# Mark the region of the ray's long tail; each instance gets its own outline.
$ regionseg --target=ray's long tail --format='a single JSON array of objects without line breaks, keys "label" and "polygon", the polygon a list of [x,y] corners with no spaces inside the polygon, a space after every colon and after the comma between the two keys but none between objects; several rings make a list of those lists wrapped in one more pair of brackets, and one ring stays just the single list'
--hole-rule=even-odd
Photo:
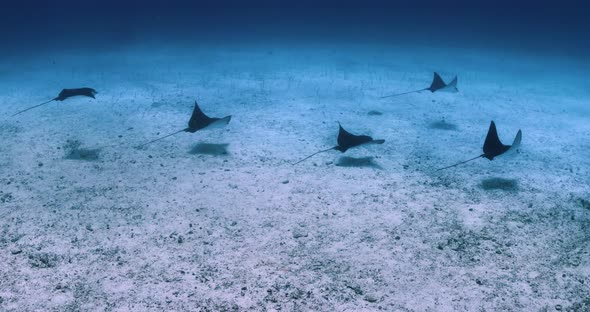
[{"label": "ray's long tail", "polygon": [[49,103],[56,100],[58,98],[53,98],[55,99],[50,100],[34,106],[28,108],[20,111],[12,115],[11,117],[13,117],[20,114],[30,110],[41,106]]},{"label": "ray's long tail", "polygon": [[329,151],[335,149],[335,147],[333,147],[328,149],[322,150],[321,150],[306,157],[294,163],[292,163],[292,165],[296,165],[316,155],[321,153]]},{"label": "ray's long tail", "polygon": [[135,147],[139,149],[147,145],[155,142],[169,137],[177,134],[181,132],[187,131],[186,130],[186,129],[182,129],[182,130],[177,131],[173,133],[166,135],[162,137],[160,137],[151,141],[144,143]]},{"label": "ray's long tail", "polygon": [[439,171],[454,167],[455,167],[459,165],[464,164],[471,161],[481,158],[485,156],[485,154],[483,154],[476,157],[472,158],[468,160],[463,161],[449,166],[438,169],[435,171]]},{"label": "ray's long tail", "polygon": [[393,97],[409,94],[414,93],[416,93],[428,90],[428,88],[424,88],[426,89],[423,89],[411,91],[395,94],[384,96],[380,97],[380,99],[383,99]]}]

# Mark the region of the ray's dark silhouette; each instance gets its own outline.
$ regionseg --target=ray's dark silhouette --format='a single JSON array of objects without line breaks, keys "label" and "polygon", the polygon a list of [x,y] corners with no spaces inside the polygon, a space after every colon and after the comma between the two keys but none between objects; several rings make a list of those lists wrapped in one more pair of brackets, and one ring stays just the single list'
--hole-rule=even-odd
[{"label": "ray's dark silhouette", "polygon": [[412,93],[416,93],[424,91],[429,91],[433,93],[440,90],[448,90],[452,92],[458,92],[457,85],[458,79],[456,75],[453,80],[448,84],[445,83],[437,72],[434,72],[434,76],[430,86],[424,89],[416,90],[395,94],[380,97],[381,99],[399,96],[408,94]]},{"label": "ray's dark silhouette", "polygon": [[343,128],[339,122],[339,133],[337,139],[338,145],[325,150],[321,150],[306,157],[291,165],[295,165],[300,163],[320,153],[326,152],[332,150],[337,150],[343,153],[349,149],[360,145],[369,144],[382,144],[386,141],[382,139],[373,139],[372,137],[365,135],[355,135],[350,133]]},{"label": "ray's dark silhouette", "polygon": [[62,101],[71,97],[78,96],[83,96],[90,97],[94,99],[97,91],[92,88],[84,87],[85,88],[64,89],[60,92],[58,96],[50,100],[34,106],[28,108],[20,111],[11,116],[15,116],[30,110],[36,108],[54,101]]},{"label": "ray's dark silhouette", "polygon": [[517,149],[521,143],[522,135],[521,129],[517,133],[512,145],[504,145],[499,139],[494,121],[491,121],[489,129],[484,143],[483,150],[483,154],[473,158],[442,168],[435,170],[438,171],[443,170],[463,164],[480,158],[486,158],[492,160],[497,157],[511,150]]},{"label": "ray's dark silhouette", "polygon": [[224,126],[228,124],[231,119],[231,115],[226,116],[222,118],[209,117],[202,112],[196,100],[195,104],[190,120],[189,118],[188,127],[170,134],[164,136],[142,144],[137,146],[136,148],[140,148],[144,146],[166,138],[175,135],[179,133],[184,132],[194,133],[198,131],[209,127],[220,126]]}]

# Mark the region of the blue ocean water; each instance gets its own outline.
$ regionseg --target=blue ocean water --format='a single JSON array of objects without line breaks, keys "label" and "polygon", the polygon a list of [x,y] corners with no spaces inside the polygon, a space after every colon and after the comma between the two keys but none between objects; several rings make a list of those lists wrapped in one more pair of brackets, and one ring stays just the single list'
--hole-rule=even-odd
[{"label": "blue ocean water", "polygon": [[[589,311],[590,260],[590,108],[589,9],[583,1],[116,1],[34,1],[0,2],[0,311],[580,311]],[[488,133],[496,133],[503,144],[521,143],[515,154],[476,158],[462,165],[436,170],[482,155]],[[63,88],[94,88],[98,93],[55,101]],[[345,149],[338,139],[343,129],[369,143]],[[457,89],[429,90],[431,80],[439,78]],[[192,124],[193,117],[207,121],[207,116],[218,118],[211,128]]]},{"label": "blue ocean water", "polygon": [[263,42],[297,40],[327,42],[385,42],[397,45],[413,42],[439,46],[477,46],[502,49],[517,48],[538,52],[553,51],[581,55],[587,51],[588,7],[583,1],[514,1],[475,2],[468,1],[261,1],[106,1],[33,1],[3,2],[0,6],[0,24],[3,30],[2,51],[24,52],[20,46],[36,50],[50,48],[62,49],[86,47],[109,48],[144,40],[153,40],[164,46],[172,41],[185,42],[249,42],[256,41]]}]

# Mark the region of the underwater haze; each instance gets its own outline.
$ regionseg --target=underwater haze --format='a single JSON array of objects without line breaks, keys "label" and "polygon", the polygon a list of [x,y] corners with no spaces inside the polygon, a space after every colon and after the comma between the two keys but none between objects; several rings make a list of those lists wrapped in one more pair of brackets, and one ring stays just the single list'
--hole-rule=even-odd
[{"label": "underwater haze", "polygon": [[590,311],[590,66],[589,9],[583,1],[537,2],[417,1],[24,1],[0,4],[0,311]]}]

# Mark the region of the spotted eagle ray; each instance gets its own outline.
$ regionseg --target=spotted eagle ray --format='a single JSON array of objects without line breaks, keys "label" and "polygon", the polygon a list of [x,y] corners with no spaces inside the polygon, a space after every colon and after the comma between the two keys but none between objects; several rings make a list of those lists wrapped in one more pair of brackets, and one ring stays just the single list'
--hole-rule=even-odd
[{"label": "spotted eagle ray", "polygon": [[355,147],[366,144],[382,144],[386,141],[382,139],[373,139],[372,137],[365,135],[354,135],[345,130],[339,122],[339,133],[337,139],[337,145],[328,149],[321,150],[306,157],[291,165],[296,165],[320,153],[326,152],[332,150],[337,150],[343,153],[349,149]]},{"label": "spotted eagle ray", "polygon": [[510,151],[517,150],[520,145],[522,137],[522,133],[520,129],[518,131],[512,145],[504,145],[499,139],[494,121],[491,122],[483,147],[483,154],[465,161],[464,161],[442,168],[435,170],[438,171],[450,168],[481,158],[486,158],[492,160],[497,157]]},{"label": "spotted eagle ray", "polygon": [[439,91],[458,92],[457,85],[458,79],[456,75],[453,80],[448,84],[445,83],[437,72],[434,72],[434,76],[431,85],[428,87],[423,89],[411,91],[395,94],[384,96],[381,97],[381,99],[403,95],[412,93],[416,93],[424,91],[430,91],[433,93]]},{"label": "spotted eagle ray", "polygon": [[85,88],[64,89],[60,92],[58,96],[50,100],[34,106],[28,108],[20,111],[11,116],[15,116],[30,110],[41,106],[49,103],[53,101],[62,101],[71,97],[78,96],[83,96],[90,97],[94,99],[97,91],[91,88],[83,87]]},{"label": "spotted eagle ray", "polygon": [[194,133],[198,131],[206,128],[210,128],[219,126],[221,127],[227,125],[231,119],[231,115],[220,118],[209,117],[202,112],[196,100],[195,105],[190,119],[188,123],[188,127],[183,129],[159,138],[153,140],[142,144],[135,148],[140,148],[144,146],[155,142],[182,132]]}]

